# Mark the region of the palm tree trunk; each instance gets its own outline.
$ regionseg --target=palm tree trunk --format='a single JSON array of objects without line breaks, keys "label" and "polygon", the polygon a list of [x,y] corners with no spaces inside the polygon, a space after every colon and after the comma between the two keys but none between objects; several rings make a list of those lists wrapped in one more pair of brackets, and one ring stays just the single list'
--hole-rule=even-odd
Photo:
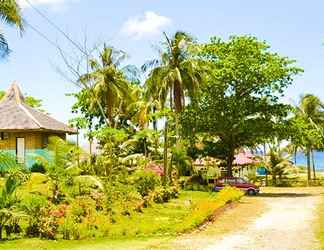
[{"label": "palm tree trunk", "polygon": [[173,95],[174,101],[175,111],[178,115],[182,110],[182,89],[181,84],[177,81],[175,81],[173,88]]},{"label": "palm tree trunk", "polygon": [[277,179],[276,174],[273,174],[272,177],[272,182],[273,186],[276,186],[277,184]]},{"label": "palm tree trunk", "polygon": [[[157,121],[155,117],[156,116],[152,116],[154,117],[153,122],[153,127],[154,131],[157,131]],[[154,105],[153,110],[153,114],[155,114],[157,109],[156,108]]]},{"label": "palm tree trunk", "polygon": [[76,143],[77,145],[78,150],[77,153],[77,165],[79,169],[80,165],[80,158],[79,143],[79,128],[77,128],[77,135],[76,133],[77,139],[76,137],[77,141]]},{"label": "palm tree trunk", "polygon": [[307,166],[307,181],[308,185],[310,184],[311,176],[311,163],[310,154],[310,150],[308,146],[306,150]]},{"label": "palm tree trunk", "polygon": [[294,146],[294,165],[298,164],[297,163],[297,146]]},{"label": "palm tree trunk", "polygon": [[111,127],[114,127],[115,123],[114,125],[113,113],[112,115],[113,111],[113,97],[111,91],[112,90],[108,90],[107,97],[107,108],[106,106],[107,116]]},{"label": "palm tree trunk", "polygon": [[313,180],[317,179],[316,178],[316,172],[315,163],[314,152],[312,148],[311,153],[312,162],[313,174]]},{"label": "palm tree trunk", "polygon": [[92,149],[93,139],[91,138],[89,138],[89,151],[90,157],[92,154]]},{"label": "palm tree trunk", "polygon": [[143,139],[144,152],[144,156],[147,157],[147,149],[146,138]]},{"label": "palm tree trunk", "polygon": [[164,130],[164,144],[163,161],[164,172],[163,179],[163,184],[165,185],[167,184],[168,170],[168,138],[168,120],[166,120]]}]

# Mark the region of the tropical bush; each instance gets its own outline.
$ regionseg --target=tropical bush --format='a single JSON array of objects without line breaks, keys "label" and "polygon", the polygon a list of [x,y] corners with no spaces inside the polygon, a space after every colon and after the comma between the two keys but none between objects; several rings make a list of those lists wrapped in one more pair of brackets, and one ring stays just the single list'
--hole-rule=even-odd
[{"label": "tropical bush", "polygon": [[45,166],[41,163],[35,162],[37,163],[34,163],[30,169],[31,172],[34,173],[36,172],[41,173],[45,173],[46,171],[46,170]]},{"label": "tropical bush", "polygon": [[154,173],[150,171],[138,170],[140,171],[136,171],[132,176],[132,181],[134,184],[137,190],[141,195],[143,197],[147,196],[151,192],[156,188],[161,185],[161,181],[159,176],[158,176]]}]

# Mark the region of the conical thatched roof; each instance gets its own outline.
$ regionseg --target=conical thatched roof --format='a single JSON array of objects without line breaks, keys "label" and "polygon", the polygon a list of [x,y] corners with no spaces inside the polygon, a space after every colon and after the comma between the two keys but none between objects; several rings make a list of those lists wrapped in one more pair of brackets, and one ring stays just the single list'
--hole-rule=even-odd
[{"label": "conical thatched roof", "polygon": [[15,131],[26,130],[43,131],[65,133],[76,133],[76,131],[72,128],[31,107],[26,104],[24,97],[21,92],[17,84],[13,83],[10,87],[3,99],[0,102],[0,131]]}]

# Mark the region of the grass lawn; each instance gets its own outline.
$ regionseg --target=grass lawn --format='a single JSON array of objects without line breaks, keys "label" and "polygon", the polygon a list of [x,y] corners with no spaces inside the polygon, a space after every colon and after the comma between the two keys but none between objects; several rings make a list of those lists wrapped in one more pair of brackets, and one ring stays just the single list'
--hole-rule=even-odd
[{"label": "grass lawn", "polygon": [[117,223],[110,225],[110,232],[108,238],[90,240],[68,241],[52,241],[36,239],[21,239],[5,241],[0,244],[0,249],[43,250],[67,249],[71,250],[112,249],[159,249],[158,245],[163,245],[162,242],[168,242],[177,236],[179,233],[194,227],[199,224],[216,209],[223,206],[227,201],[228,196],[233,195],[233,193],[224,194],[193,191],[183,191],[178,198],[162,204],[155,204],[152,206],[144,209],[143,213],[133,213],[130,217],[124,216],[117,217]]},{"label": "grass lawn", "polygon": [[15,240],[7,242],[0,243],[0,249],[11,250],[108,250],[137,249],[159,249],[160,243],[173,239],[169,237],[161,237],[159,238],[149,238],[127,239],[118,240],[104,239],[83,240],[75,241],[52,241],[36,239],[29,239]]}]

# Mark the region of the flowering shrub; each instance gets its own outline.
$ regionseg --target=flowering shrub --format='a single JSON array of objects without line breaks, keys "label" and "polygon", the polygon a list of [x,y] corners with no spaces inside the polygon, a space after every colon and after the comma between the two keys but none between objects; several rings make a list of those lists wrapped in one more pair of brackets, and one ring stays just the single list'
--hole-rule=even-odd
[{"label": "flowering shrub", "polygon": [[40,236],[42,238],[54,240],[56,237],[57,232],[59,224],[57,218],[51,214],[51,210],[49,207],[45,207],[40,210],[40,217],[39,226],[38,224]]},{"label": "flowering shrub", "polygon": [[192,207],[192,211],[190,215],[191,216],[186,217],[184,221],[182,222],[185,224],[199,225],[201,223],[207,218],[212,215],[215,210],[221,207],[230,202],[236,201],[240,199],[244,194],[243,192],[236,188],[230,187],[226,187],[220,191],[216,196],[211,196],[211,198],[210,199],[206,199],[198,203],[196,206]]}]

